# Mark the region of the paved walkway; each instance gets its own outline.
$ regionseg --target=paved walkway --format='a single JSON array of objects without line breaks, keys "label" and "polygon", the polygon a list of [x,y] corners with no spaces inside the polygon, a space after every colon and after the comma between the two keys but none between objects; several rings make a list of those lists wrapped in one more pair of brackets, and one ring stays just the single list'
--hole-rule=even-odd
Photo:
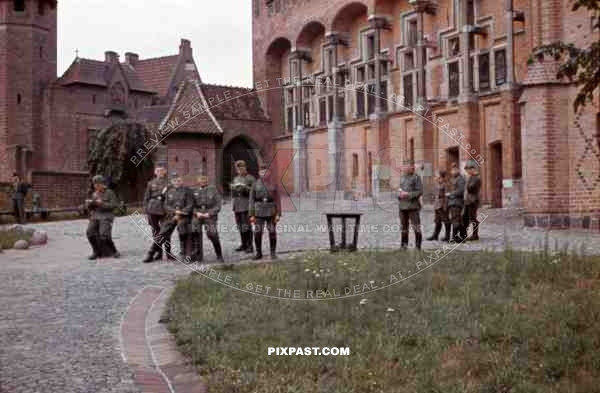
[{"label": "paved walkway", "polygon": [[[178,263],[161,263],[146,265],[140,263],[150,242],[144,231],[145,226],[141,217],[126,217],[115,220],[115,242],[124,256],[118,260],[87,261],[90,250],[85,238],[86,220],[34,225],[47,231],[50,239],[48,246],[24,251],[6,251],[0,255],[0,392],[88,393],[158,391],[189,391],[192,376],[169,350],[168,338],[157,323],[161,303],[175,280],[188,274],[190,270]],[[352,206],[347,202],[333,206],[329,203],[305,201],[298,205],[299,211],[286,213],[280,223],[285,231],[280,234],[280,251],[297,251],[329,247],[321,211],[356,209],[365,212],[359,247],[397,248],[400,242],[394,203],[377,208],[365,201]],[[600,255],[600,233],[528,230],[522,228],[520,218],[506,210],[483,211],[490,216],[482,221],[481,242],[466,245],[466,249],[503,249],[507,241],[516,249],[542,248],[546,241],[553,247],[565,247]],[[238,244],[238,235],[231,230],[232,215],[227,205],[221,216],[220,222],[227,225],[222,234],[226,257],[232,261],[239,260],[239,255],[230,251]],[[431,211],[424,211],[423,218],[428,233],[431,229]],[[212,249],[208,245],[207,260],[214,260]],[[426,242],[426,248],[435,248],[437,243]]]}]

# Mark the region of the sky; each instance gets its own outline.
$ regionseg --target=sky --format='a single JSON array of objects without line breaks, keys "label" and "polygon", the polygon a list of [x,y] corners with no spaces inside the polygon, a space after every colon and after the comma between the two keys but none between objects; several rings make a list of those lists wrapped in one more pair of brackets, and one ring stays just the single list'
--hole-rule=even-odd
[{"label": "sky", "polygon": [[177,54],[181,37],[191,40],[195,59],[203,82],[252,87],[252,60],[251,1],[247,0],[97,0],[60,0],[58,12],[58,71],[60,76],[73,61],[78,49],[80,57],[103,60],[105,50],[116,51],[124,62],[124,53],[129,51],[139,54],[140,59]]}]

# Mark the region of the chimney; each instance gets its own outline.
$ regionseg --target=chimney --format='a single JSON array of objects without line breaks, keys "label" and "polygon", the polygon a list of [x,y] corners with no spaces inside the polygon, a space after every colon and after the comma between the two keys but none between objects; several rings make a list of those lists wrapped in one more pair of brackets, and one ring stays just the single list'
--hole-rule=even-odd
[{"label": "chimney", "polygon": [[105,54],[105,62],[108,63],[118,63],[119,61],[119,56],[116,52],[112,51],[106,51]]},{"label": "chimney", "polygon": [[139,59],[139,55],[135,53],[130,52],[126,52],[125,55],[126,64],[130,65],[131,67],[135,68]]},{"label": "chimney", "polygon": [[181,39],[180,47],[179,48],[179,52],[180,56],[183,56],[185,60],[190,60],[193,58],[193,54],[190,40],[186,39]]}]

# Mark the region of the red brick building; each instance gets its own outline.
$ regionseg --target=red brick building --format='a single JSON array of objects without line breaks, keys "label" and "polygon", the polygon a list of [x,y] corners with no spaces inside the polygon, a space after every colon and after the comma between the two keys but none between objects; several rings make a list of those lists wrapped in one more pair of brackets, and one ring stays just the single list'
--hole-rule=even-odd
[{"label": "red brick building", "polygon": [[[156,136],[144,146],[147,150],[142,156],[151,156],[155,161],[168,163],[169,169],[181,171],[191,183],[201,171],[226,187],[231,176],[231,160],[243,158],[249,161],[253,171],[261,161],[269,159],[272,151],[271,124],[264,114],[257,95],[250,89],[204,84],[201,79],[193,57],[191,43],[182,38],[177,55],[142,60],[136,53],[125,53],[123,61],[116,52],[106,51],[104,60],[91,60],[77,57],[62,76],[57,77],[57,27],[58,7],[54,0],[0,0],[0,182],[7,182],[14,171],[30,179],[46,207],[76,206],[82,203],[90,176],[87,166],[89,144],[94,133],[116,122],[129,121],[144,123]],[[0,208],[7,208],[7,200],[3,194]]]},{"label": "red brick building", "polygon": [[598,99],[579,114],[574,113],[572,103],[578,87],[556,79],[556,62],[544,58],[528,66],[527,60],[534,47],[559,39],[584,45],[600,36],[591,30],[590,15],[584,11],[573,13],[569,0],[266,0],[253,0],[253,46],[255,83],[272,123],[276,150],[290,152],[280,162],[294,161],[290,168],[279,169],[286,185],[298,193],[314,193],[332,196],[388,195],[399,186],[399,162],[410,157],[415,160],[426,185],[431,185],[433,171],[474,158],[481,164],[484,203],[496,207],[519,206],[526,208],[526,225],[597,228],[600,209],[600,120]]}]

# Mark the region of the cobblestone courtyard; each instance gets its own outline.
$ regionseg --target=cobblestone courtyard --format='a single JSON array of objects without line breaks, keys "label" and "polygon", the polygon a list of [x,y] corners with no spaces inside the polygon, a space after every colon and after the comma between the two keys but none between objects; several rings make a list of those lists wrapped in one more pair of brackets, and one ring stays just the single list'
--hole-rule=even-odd
[{"label": "cobblestone courtyard", "polygon": [[[89,262],[86,258],[90,252],[85,236],[86,220],[40,224],[34,225],[48,232],[49,242],[47,246],[26,251],[5,251],[0,257],[0,392],[147,392],[134,381],[134,373],[125,358],[120,328],[129,305],[141,290],[148,287],[171,287],[174,280],[190,273],[186,267],[178,263],[160,263],[145,265],[141,263],[150,241],[146,234],[143,217],[117,218],[114,228],[115,243],[123,255],[121,259]],[[328,247],[327,234],[323,232],[323,211],[357,209],[364,212],[359,244],[361,248],[395,248],[399,246],[396,209],[389,202],[375,208],[372,203],[362,202],[353,205],[349,202],[333,205],[306,199],[297,205],[299,211],[283,214],[279,248],[283,255],[301,251]],[[513,212],[501,210],[482,210],[481,242],[464,245],[464,249],[503,249],[508,242],[515,249],[543,248],[547,238],[550,247],[565,247],[590,254],[600,254],[600,233],[530,230],[522,227],[522,219]],[[221,235],[226,259],[235,263],[241,257],[231,250],[238,245],[239,236],[230,229],[233,219],[229,206],[225,206],[219,220],[225,226]],[[426,209],[422,215],[426,236],[431,232],[432,212]],[[205,243],[206,260],[214,261],[213,248]],[[441,243],[425,242],[426,250],[438,247]]]}]

